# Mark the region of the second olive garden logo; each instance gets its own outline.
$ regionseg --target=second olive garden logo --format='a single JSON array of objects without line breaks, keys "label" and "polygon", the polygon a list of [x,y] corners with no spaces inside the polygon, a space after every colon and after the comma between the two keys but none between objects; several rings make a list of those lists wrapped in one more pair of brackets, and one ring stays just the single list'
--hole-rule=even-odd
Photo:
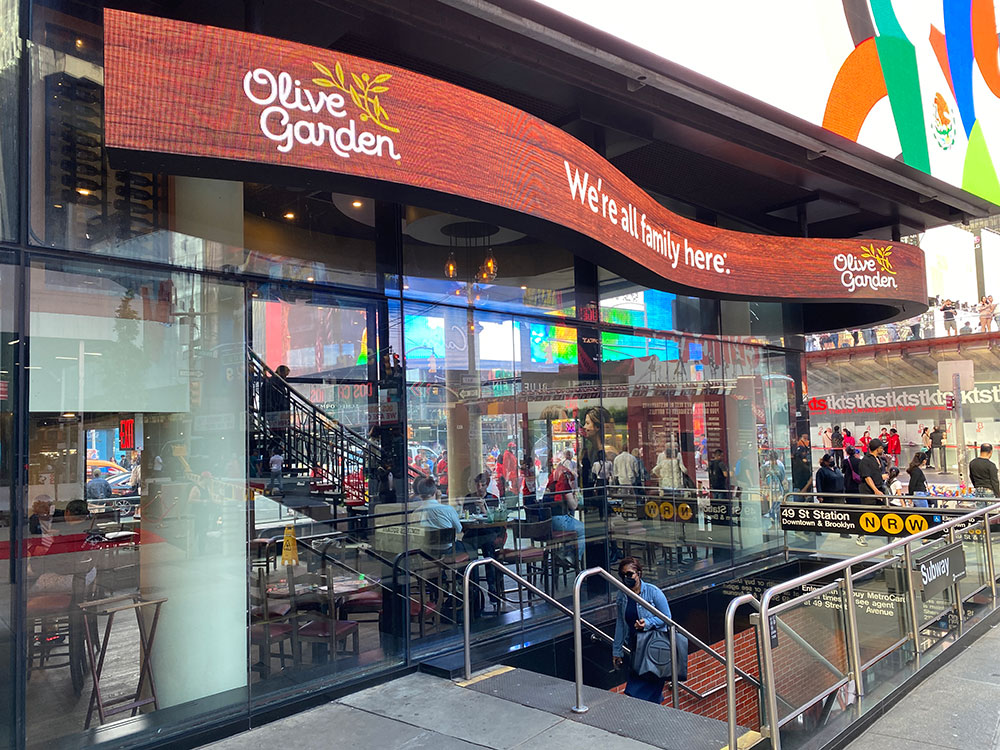
[{"label": "second olive garden logo", "polygon": [[841,283],[850,293],[862,288],[879,289],[897,289],[896,272],[891,264],[892,246],[877,247],[873,244],[862,248],[860,254],[848,253],[838,253],[833,260],[834,269],[840,273]]}]

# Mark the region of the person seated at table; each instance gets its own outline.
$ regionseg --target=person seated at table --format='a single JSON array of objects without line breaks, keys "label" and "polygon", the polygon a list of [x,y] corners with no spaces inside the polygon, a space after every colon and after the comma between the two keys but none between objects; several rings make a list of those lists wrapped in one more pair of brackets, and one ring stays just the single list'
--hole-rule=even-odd
[{"label": "person seated at table", "polygon": [[[467,522],[463,539],[466,550],[478,549],[486,557],[495,557],[496,550],[503,545],[507,533],[505,524],[506,518],[499,521],[486,524],[481,528],[475,528],[476,524]],[[464,498],[463,507],[473,513],[485,514],[499,506],[499,498],[487,491],[490,479],[489,474],[481,473],[473,479],[473,493]],[[495,570],[489,569],[486,576],[491,594],[497,594],[499,588]]]},{"label": "person seated at table", "polygon": [[474,478],[472,492],[463,499],[463,510],[476,514],[486,515],[490,509],[494,509],[498,507],[499,503],[499,498],[495,495],[487,491],[490,483],[490,476],[486,473],[480,473]]},{"label": "person seated at table", "polygon": [[[28,561],[29,596],[39,593],[70,593],[73,589],[73,581],[76,576],[88,586],[94,582],[97,572],[94,556],[100,544],[89,535],[89,510],[86,500],[74,499],[68,503],[60,519],[53,519],[53,523],[41,528],[41,536],[31,538],[27,543]],[[35,502],[51,503],[51,498],[45,495],[36,497]]]},{"label": "person seated at table", "polygon": [[415,495],[418,502],[417,509],[421,525],[432,529],[454,529],[458,537],[462,532],[462,525],[457,511],[449,504],[440,502],[438,498],[438,489],[433,479],[429,477],[421,477],[416,480],[414,484]]},{"label": "person seated at table", "polygon": [[543,501],[534,505],[526,505],[526,521],[537,522],[551,519],[553,530],[559,532],[573,532],[577,537],[576,552],[577,559],[582,565],[585,543],[585,525],[573,515],[578,507],[578,500],[573,485],[574,474],[568,463],[564,461],[556,465],[550,472]]},{"label": "person seated at table", "polygon": [[[454,529],[456,542],[462,536],[463,528],[457,511],[449,504],[440,502],[438,498],[439,492],[435,481],[430,477],[420,477],[414,483],[415,496],[418,502],[417,511],[420,525],[428,528],[441,530]],[[445,554],[454,550],[454,545],[450,542],[430,551],[435,554]]]}]

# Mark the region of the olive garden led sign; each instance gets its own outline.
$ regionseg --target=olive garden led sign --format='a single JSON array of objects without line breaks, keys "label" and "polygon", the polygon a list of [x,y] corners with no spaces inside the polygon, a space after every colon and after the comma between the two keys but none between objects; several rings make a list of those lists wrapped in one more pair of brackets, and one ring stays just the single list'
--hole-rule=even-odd
[{"label": "olive garden led sign", "polygon": [[493,205],[561,226],[594,240],[664,283],[742,299],[882,302],[913,309],[926,304],[924,259],[918,247],[880,242],[779,237],[736,232],[694,222],[669,212],[596,152],[562,130],[498,100],[400,68],[336,52],[246,33],[111,10],[105,12],[105,93],[106,147],[128,152],[153,152],[309,169],[410,186]]}]

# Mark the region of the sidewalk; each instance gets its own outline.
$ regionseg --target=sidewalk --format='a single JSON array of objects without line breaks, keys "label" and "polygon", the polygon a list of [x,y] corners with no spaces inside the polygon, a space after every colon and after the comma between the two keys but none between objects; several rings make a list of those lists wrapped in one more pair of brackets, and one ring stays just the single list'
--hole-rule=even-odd
[{"label": "sidewalk", "polygon": [[1000,627],[994,627],[988,634],[980,638],[957,657],[928,678],[879,719],[858,739],[848,746],[849,750],[1000,750],[1000,661],[997,657],[1000,646]]},{"label": "sidewalk", "polygon": [[203,750],[269,750],[291,746],[299,750],[364,750],[368,748],[383,750],[470,750],[478,749],[507,750],[528,748],[624,750],[653,750],[652,746],[556,715],[464,688],[450,681],[418,673],[347,696],[337,701],[280,720],[207,746]]}]

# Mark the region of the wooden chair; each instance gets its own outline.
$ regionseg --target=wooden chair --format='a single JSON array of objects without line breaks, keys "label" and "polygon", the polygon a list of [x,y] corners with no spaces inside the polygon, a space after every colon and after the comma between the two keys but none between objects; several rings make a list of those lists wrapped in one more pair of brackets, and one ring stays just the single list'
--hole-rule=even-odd
[{"label": "wooden chair", "polygon": [[[512,528],[514,532],[514,548],[498,550],[498,558],[505,564],[513,564],[516,572],[520,572],[517,566],[524,565],[524,577],[543,591],[548,591],[548,566],[549,544],[553,536],[551,517],[547,519],[534,522],[523,522],[515,524]],[[533,594],[528,591],[528,604],[532,601]]]},{"label": "wooden chair", "polygon": [[581,564],[578,553],[578,544],[576,531],[571,530],[559,531],[553,530],[547,546],[549,574],[551,578],[551,594],[555,594],[556,578],[561,575],[563,580],[563,586],[567,586],[572,575],[573,580],[581,571]]},{"label": "wooden chair", "polygon": [[272,568],[277,569],[277,543],[281,539],[277,537],[260,537],[249,540],[249,547],[251,562],[251,569],[263,567],[265,572],[269,574]]},{"label": "wooden chair", "polygon": [[[291,601],[286,598],[270,598],[267,591],[267,576],[264,570],[258,570],[253,584],[250,588],[250,623],[251,644],[259,649],[259,661],[250,668],[259,672],[264,679],[270,676],[272,658],[279,658],[281,669],[285,669],[285,662],[290,659],[296,664],[298,655],[297,638]],[[271,650],[276,642],[279,649],[276,654]],[[285,643],[290,643],[290,651],[286,654]]]},{"label": "wooden chair", "polygon": [[328,657],[335,660],[338,650],[338,645],[342,640],[345,644],[350,637],[353,641],[353,648],[349,653],[356,656],[360,654],[359,627],[358,621],[338,620],[337,599],[332,586],[327,584],[333,577],[325,565],[322,573],[308,572],[296,572],[293,566],[288,566],[287,578],[299,650],[302,643],[311,643],[325,646]]}]

